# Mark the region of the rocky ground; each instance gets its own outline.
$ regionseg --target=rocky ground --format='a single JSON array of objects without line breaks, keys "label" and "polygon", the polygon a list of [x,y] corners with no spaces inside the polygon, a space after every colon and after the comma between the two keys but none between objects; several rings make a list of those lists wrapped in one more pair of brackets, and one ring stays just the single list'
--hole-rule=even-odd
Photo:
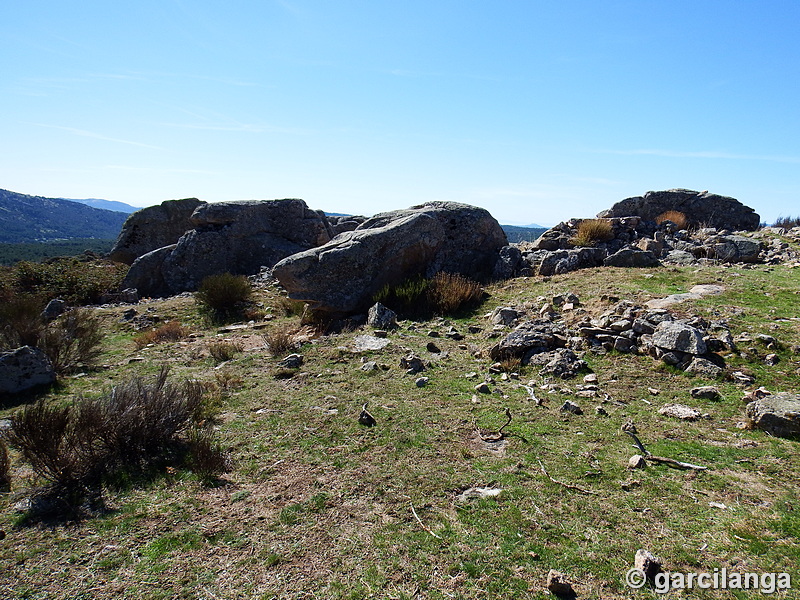
[{"label": "rocky ground", "polygon": [[[753,404],[796,398],[800,381],[797,232],[753,232],[763,263],[728,263],[693,254],[691,263],[632,269],[610,266],[525,275],[486,287],[489,296],[476,310],[454,317],[317,335],[284,312],[285,301],[276,285],[262,283],[257,296],[266,319],[220,327],[206,324],[190,294],[98,308],[107,333],[98,367],[72,376],[43,397],[54,402],[100,393],[132,375],[153,376],[162,364],[170,365],[173,377],[201,380],[218,407],[217,432],[234,458],[234,468],[215,485],[206,486],[189,472],[167,471],[150,483],[105,492],[109,511],[80,521],[26,525],[13,508],[34,482],[32,472],[12,453],[13,488],[2,499],[0,555],[5,566],[0,596],[18,598],[547,598],[547,583],[567,583],[581,599],[652,598],[653,590],[632,591],[623,580],[639,549],[650,551],[671,571],[800,572],[799,441]],[[192,330],[184,340],[137,348],[132,339],[145,329],[175,319]],[[271,355],[263,335],[286,326],[297,327],[297,358]],[[210,348],[222,340],[237,347],[233,359],[218,363]],[[730,598],[730,591],[695,590],[688,598]],[[7,400],[1,416],[13,415],[20,400]],[[772,597],[791,598],[796,591],[779,591]],[[674,244],[670,232],[660,241]]]}]

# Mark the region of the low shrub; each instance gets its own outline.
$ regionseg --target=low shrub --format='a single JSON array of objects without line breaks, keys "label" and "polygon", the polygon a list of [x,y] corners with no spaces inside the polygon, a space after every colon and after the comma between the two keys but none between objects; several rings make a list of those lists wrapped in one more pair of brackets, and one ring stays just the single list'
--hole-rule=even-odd
[{"label": "low shrub", "polygon": [[6,443],[0,438],[0,493],[6,493],[10,491],[11,487],[11,475],[10,470],[11,464]]},{"label": "low shrub", "polygon": [[80,365],[91,365],[100,353],[100,346],[104,336],[101,321],[89,309],[79,308],[71,309],[49,323],[42,316],[42,305],[35,297],[28,299],[22,296],[17,296],[10,302],[0,304],[0,349],[12,349],[27,345],[39,348],[47,355],[57,373],[62,374],[70,371]]},{"label": "low shrub", "polygon": [[476,304],[483,297],[483,289],[478,283],[462,275],[440,272],[432,279],[428,294],[429,301],[437,314],[452,314],[463,307]]},{"label": "low shrub", "polygon": [[27,294],[20,294],[11,296],[6,301],[0,302],[0,349],[12,349],[27,345],[36,347],[47,324],[41,315],[44,308],[44,302],[40,297]]},{"label": "low shrub", "polygon": [[782,228],[789,229],[796,227],[800,227],[800,217],[794,217],[788,216],[786,217],[778,217],[773,226]]},{"label": "low shrub", "polygon": [[298,327],[286,324],[275,326],[261,335],[265,345],[272,356],[281,356],[295,350],[299,345],[296,336],[299,331]]},{"label": "low shrub", "polygon": [[606,219],[584,219],[578,224],[576,233],[570,241],[574,246],[581,247],[589,247],[594,246],[599,243],[612,240],[614,236],[611,222]]},{"label": "low shrub", "polygon": [[189,430],[187,440],[188,453],[189,457],[188,466],[200,479],[206,482],[212,482],[222,473],[228,472],[232,468],[230,454],[224,450],[214,438],[213,431],[208,428],[200,428],[196,427]]},{"label": "low shrub", "polygon": [[86,366],[92,364],[100,354],[100,346],[104,336],[100,319],[87,309],[75,308],[63,314],[44,328],[39,340],[39,346],[49,358],[56,372],[61,373],[69,372],[82,365]]},{"label": "low shrub", "polygon": [[227,273],[205,277],[201,282],[198,290],[195,294],[195,298],[202,309],[215,319],[227,318],[239,314],[245,309],[252,296],[253,289],[251,282],[244,276]]},{"label": "low shrub", "polygon": [[142,333],[134,337],[133,340],[137,348],[140,349],[150,344],[154,344],[179,341],[185,338],[192,332],[177,321],[170,321],[157,328]]},{"label": "low shrub", "polygon": [[462,275],[440,272],[430,279],[425,279],[419,276],[407,280],[396,286],[385,286],[373,298],[373,302],[379,302],[390,308],[405,318],[427,318],[433,315],[443,315],[452,314],[464,307],[477,303],[483,297],[483,290],[478,283]]},{"label": "low shrub", "polygon": [[168,379],[168,369],[163,367],[153,382],[147,382],[140,378],[131,379],[118,385],[105,395],[96,399],[80,399],[69,406],[53,406],[41,399],[23,408],[13,415],[8,436],[9,443],[20,451],[23,458],[46,484],[41,493],[53,510],[78,508],[87,500],[100,496],[103,485],[112,484],[126,474],[145,472],[159,464],[191,464],[193,460],[191,438],[193,429],[202,428],[204,405],[202,386],[196,382],[171,383]]},{"label": "low shrub", "polygon": [[211,356],[216,362],[220,363],[232,360],[238,353],[242,352],[243,348],[240,342],[233,342],[225,340],[218,340],[212,342],[208,345],[208,349]]},{"label": "low shrub", "polygon": [[662,213],[656,217],[655,221],[659,225],[666,221],[672,222],[680,231],[688,228],[689,224],[687,216],[682,212],[674,210],[670,210]]},{"label": "low shrub", "polygon": [[275,302],[276,307],[284,317],[289,317],[296,316],[303,317],[306,312],[306,303],[302,301],[296,300],[283,296],[279,296]]}]

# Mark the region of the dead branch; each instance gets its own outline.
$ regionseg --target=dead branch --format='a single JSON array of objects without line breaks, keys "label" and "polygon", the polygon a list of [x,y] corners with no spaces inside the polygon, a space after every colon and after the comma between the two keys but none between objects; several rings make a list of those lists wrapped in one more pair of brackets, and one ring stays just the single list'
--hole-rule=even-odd
[{"label": "dead branch", "polygon": [[649,454],[644,457],[646,461],[651,461],[663,464],[666,464],[673,467],[681,469],[702,470],[706,470],[710,469],[707,467],[679,461],[669,458],[650,455]]},{"label": "dead branch", "polygon": [[575,485],[565,483],[555,479],[549,475],[541,461],[537,459],[539,463],[541,470],[546,477],[552,482],[560,485],[568,489],[574,490],[584,494],[593,495],[597,495],[597,492],[590,490],[585,489]]},{"label": "dead branch", "polygon": [[410,503],[411,509],[413,515],[422,528],[431,535],[436,538],[441,540],[442,538],[434,532],[427,526],[422,522],[415,510],[413,503]]},{"label": "dead branch", "polygon": [[636,434],[638,433],[632,420],[628,419],[621,427],[621,431],[631,437],[637,447],[642,453],[645,460],[667,465],[681,469],[704,470],[708,470],[708,467],[693,464],[680,461],[670,458],[650,455],[650,453],[643,445]]},{"label": "dead branch", "polygon": [[484,436],[478,428],[477,432],[482,441],[489,442],[496,442],[500,441],[505,438],[505,434],[503,433],[503,429],[511,422],[512,418],[509,408],[505,407],[505,414],[507,418],[507,422],[503,426],[499,428],[496,435],[490,436]]}]

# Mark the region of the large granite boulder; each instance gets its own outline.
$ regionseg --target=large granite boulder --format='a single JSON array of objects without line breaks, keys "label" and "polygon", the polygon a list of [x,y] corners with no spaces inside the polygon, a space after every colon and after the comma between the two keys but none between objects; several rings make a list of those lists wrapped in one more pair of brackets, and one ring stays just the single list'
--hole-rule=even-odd
[{"label": "large granite boulder", "polygon": [[193,227],[189,219],[197,207],[206,203],[195,198],[176,200],[168,200],[158,205],[145,208],[131,214],[125,222],[114,246],[109,255],[111,259],[131,265],[138,257],[168,245],[175,244],[181,236]]},{"label": "large granite boulder", "polygon": [[757,427],[774,435],[782,437],[795,437],[800,438],[800,395],[789,393],[780,393],[760,398],[746,405],[746,414],[754,422]]},{"label": "large granite boulder", "polygon": [[273,274],[288,291],[291,298],[309,302],[315,310],[339,315],[350,314],[368,309],[376,292],[386,285],[395,285],[417,275],[429,277],[441,271],[461,274],[480,281],[490,279],[501,248],[507,245],[506,235],[496,220],[484,209],[454,202],[431,202],[407,209],[379,214],[367,220],[353,231],[342,233],[326,244],[288,257],[275,265]]},{"label": "large granite boulder", "polygon": [[609,209],[596,215],[601,218],[622,217],[633,215],[652,221],[664,212],[672,210],[681,212],[687,217],[690,226],[714,227],[720,229],[743,230],[752,231],[759,227],[760,217],[753,209],[744,205],[736,199],[706,192],[699,192],[683,189],[673,189],[664,191],[649,191],[645,195],[628,198],[617,203]]},{"label": "large granite boulder", "polygon": [[191,228],[174,244],[142,256],[132,265],[123,283],[123,287],[138,289],[140,296],[164,296],[197,289],[203,278],[224,272],[247,275],[258,273],[262,266],[271,266],[288,256],[328,242],[331,238],[330,225],[322,212],[310,210],[302,199],[284,199],[280,200],[238,201],[200,205],[190,217]]},{"label": "large granite boulder", "polygon": [[0,394],[14,394],[40,386],[52,384],[56,379],[56,374],[49,359],[40,349],[26,346],[11,351],[0,353]]}]

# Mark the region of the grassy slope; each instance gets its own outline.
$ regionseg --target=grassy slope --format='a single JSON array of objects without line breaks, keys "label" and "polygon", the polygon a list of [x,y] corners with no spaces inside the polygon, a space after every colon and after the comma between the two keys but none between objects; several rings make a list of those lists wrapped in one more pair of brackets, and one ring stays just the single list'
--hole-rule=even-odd
[{"label": "grassy slope", "polygon": [[[123,308],[101,310],[109,322],[104,368],[67,381],[53,399],[96,393],[133,373],[152,373],[165,361],[177,375],[230,386],[221,403],[220,433],[237,461],[223,486],[204,489],[190,474],[172,473],[145,488],[109,494],[112,513],[86,522],[52,527],[14,527],[18,519],[8,507],[1,514],[0,558],[5,569],[0,596],[11,598],[547,598],[543,583],[551,567],[569,574],[581,599],[653,598],[653,592],[627,590],[622,580],[638,547],[652,550],[672,571],[711,571],[715,568],[800,573],[800,445],[736,427],[742,420],[741,386],[721,382],[722,401],[692,400],[688,390],[704,382],[664,368],[648,357],[614,354],[585,357],[612,401],[604,403],[608,418],[593,413],[599,399],[576,399],[572,393],[580,380],[559,382],[565,393],[535,392],[547,402],[538,407],[514,381],[496,378],[492,395],[474,395],[472,371],[487,375],[489,341],[483,333],[467,334],[468,324],[491,329],[483,314],[508,303],[538,309],[536,298],[573,290],[592,315],[610,306],[604,295],[643,302],[705,283],[723,283],[725,294],[676,306],[674,312],[729,319],[734,332],[769,333],[785,344],[779,365],[767,368],[757,361],[768,351],[758,347],[749,361],[728,356],[729,364],[758,376],[757,383],[773,391],[798,390],[800,362],[787,346],[800,343],[800,324],[795,311],[800,270],[730,268],[627,270],[602,268],[545,279],[517,279],[490,287],[491,298],[471,316],[451,321],[466,340],[434,339],[444,352],[436,356],[426,350],[429,329],[448,330],[445,322],[405,323],[383,351],[358,355],[346,349],[361,331],[322,338],[302,348],[306,363],[291,378],[283,378],[254,330],[224,335],[241,340],[247,350],[217,369],[205,348],[219,334],[203,327],[190,298],[176,298],[137,306],[189,323],[204,336],[136,351],[130,330],[118,320]],[[680,471],[657,465],[633,472],[625,467],[634,450],[618,428],[631,417],[649,451],[710,467],[708,472]],[[476,435],[475,428],[498,429],[505,406],[514,415],[505,447],[491,451]],[[711,414],[711,419],[687,423],[659,416],[656,408],[676,400]],[[428,387],[418,388],[398,363],[411,350],[430,362]],[[504,488],[496,499],[456,503],[456,494],[474,484]],[[365,401],[379,423],[372,429],[361,427],[356,419]],[[691,598],[751,598],[756,594],[694,591]],[[585,415],[562,414],[557,410],[566,398],[582,404]],[[30,474],[16,461],[15,490],[28,485]],[[375,360],[389,368],[369,373],[361,370],[362,360]],[[545,383],[532,367],[522,371],[521,382]],[[540,462],[552,478],[591,493],[584,493],[553,482],[542,473]],[[263,291],[263,302],[274,305],[274,292]]]}]

